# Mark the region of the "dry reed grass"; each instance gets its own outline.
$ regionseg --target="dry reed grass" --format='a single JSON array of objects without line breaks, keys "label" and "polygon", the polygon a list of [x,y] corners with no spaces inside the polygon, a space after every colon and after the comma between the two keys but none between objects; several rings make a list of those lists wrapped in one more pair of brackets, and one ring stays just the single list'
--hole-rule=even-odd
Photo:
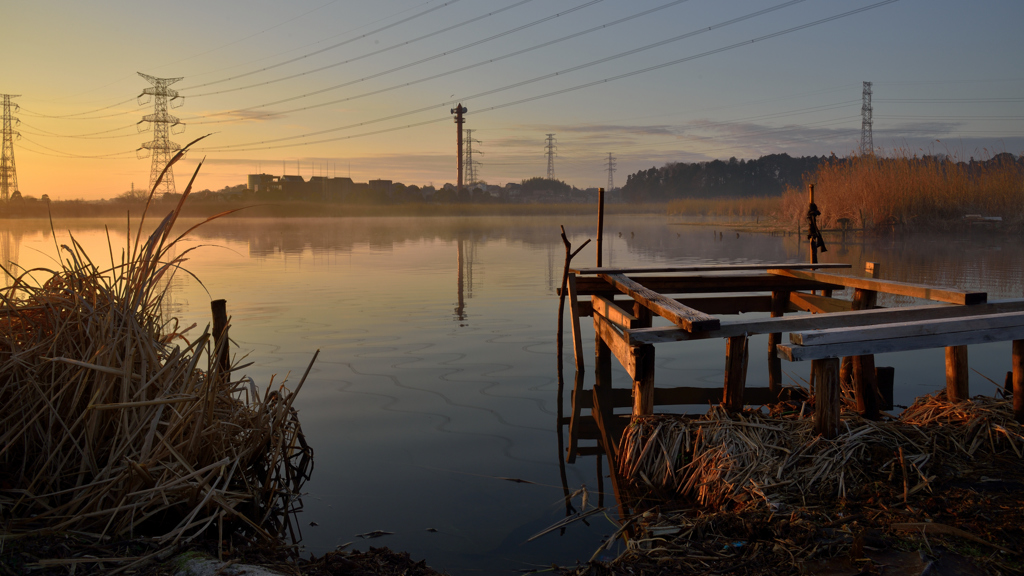
[{"label": "dry reed grass", "polygon": [[[128,244],[117,259],[111,245],[109,267],[97,263],[74,241],[59,248],[60,265],[54,270],[9,271],[15,279],[0,295],[0,521],[4,532],[70,532],[102,538],[150,535],[165,547],[186,542],[213,528],[228,529],[253,541],[277,542],[290,529],[289,514],[312,467],[312,450],[306,445],[293,403],[302,381],[290,392],[283,385],[260,391],[250,379],[232,380],[214,360],[215,343],[208,329],[190,341],[175,319],[165,320],[160,309],[169,282],[192,249],[174,256],[176,244],[196,226],[177,236],[171,233],[182,206],[180,202],[147,238],[142,235],[145,214],[134,232],[129,225]],[[185,202],[193,182],[180,199]]]},{"label": "dry reed grass", "polygon": [[731,416],[718,406],[699,419],[659,416],[634,419],[621,438],[619,472],[632,485],[669,493],[707,508],[717,509],[734,505],[775,510],[787,506],[845,498],[848,491],[875,482],[902,482],[904,498],[925,489],[940,475],[964,474],[986,467],[996,469],[1008,461],[1019,468],[1024,450],[1024,428],[1014,420],[1010,402],[983,397],[952,404],[941,394],[923,397],[893,421],[866,421],[854,413],[843,413],[843,432],[831,441],[814,434],[810,418],[772,417],[755,411]]},{"label": "dry reed grass", "polygon": [[[896,223],[914,228],[961,222],[966,214],[1000,216],[1010,225],[1018,229],[1024,222],[1024,161],[1009,154],[1000,154],[986,160],[966,162],[931,156],[917,158],[905,150],[895,150],[887,156],[857,156],[823,163],[816,172],[805,176],[806,183],[815,183],[815,202],[822,213],[818,226],[824,228],[836,228],[838,219],[847,218],[854,228],[872,228]],[[805,186],[800,189],[788,188],[781,199],[780,220],[794,225],[804,219],[807,211],[807,195]]]}]

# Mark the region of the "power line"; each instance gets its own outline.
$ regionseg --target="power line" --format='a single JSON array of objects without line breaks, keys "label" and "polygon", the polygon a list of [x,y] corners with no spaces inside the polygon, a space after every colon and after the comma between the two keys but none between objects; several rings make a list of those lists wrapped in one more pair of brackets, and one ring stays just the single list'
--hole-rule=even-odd
[{"label": "power line", "polygon": [[109,136],[103,136],[101,135],[129,128],[135,128],[138,124],[131,124],[112,129],[96,132],[84,134],[57,134],[26,123],[21,124],[40,132],[36,133],[27,131],[23,133],[46,137],[70,138],[91,139],[104,139],[130,137],[136,135],[137,131],[129,134],[125,134]]},{"label": "power line", "polygon": [[[351,58],[302,72],[258,83],[206,93],[191,95],[191,97],[201,97],[238,91],[272,84],[297,78],[343,65],[373,56],[426,39],[481,20],[535,0],[522,0],[514,4],[439,30],[412,39]],[[445,55],[461,50],[462,48],[457,49],[443,53]],[[334,90],[333,86],[323,90]]]},{"label": "power line", "polygon": [[[600,85],[727,51],[791,33],[894,3],[899,0],[883,0],[873,4],[754,38],[685,57],[635,70],[614,76],[505,103],[478,110],[477,114],[488,112]],[[375,119],[300,135],[256,142],[205,148],[201,149],[207,151],[224,151],[228,150],[243,151],[301,146],[350,139],[351,137],[330,138],[307,142],[270,146],[263,145],[311,137],[368,125],[435,109],[442,106],[441,103],[413,110],[399,113]],[[556,72],[545,76],[465,97],[463,101],[488,95],[560,74]],[[445,120],[437,117],[436,119],[410,124],[404,127],[372,131],[362,135],[368,135],[389,132],[399,129],[425,125]]]},{"label": "power line", "polygon": [[[603,0],[591,0],[584,4],[562,12],[549,16],[471,43],[386,70],[311,92],[270,102],[238,109],[202,116],[195,118],[206,118],[241,113],[306,98],[370,80],[431,61],[464,50],[565,15],[587,7]],[[509,56],[504,56],[469,66],[463,67],[457,70],[434,75],[428,78],[406,83],[390,88],[375,91],[357,96],[302,107],[272,114],[292,113],[331,105],[370,95],[374,95],[400,87],[404,87],[430,79],[434,79],[500,60]],[[235,121],[235,117],[225,120],[208,120],[193,123],[200,124],[217,123]],[[520,54],[529,50],[521,50],[514,54]]]},{"label": "power line", "polygon": [[212,81],[183,88],[183,91],[214,85],[249,76],[299,61],[340,47],[365,38],[415,19],[435,11],[447,7],[461,0],[449,0],[449,1],[406,18],[379,28],[361,35],[312,52],[281,62],[255,70],[223,79]]},{"label": "power line", "polygon": [[[502,87],[481,92],[462,98],[463,101],[490,95],[562,75],[669,43],[765,14],[807,0],[790,0],[779,5],[755,12],[714,25],[604,58]],[[284,137],[260,142],[259,144],[275,143],[314,136],[398,118],[436,109],[444,105],[440,103],[372,120],[296,136]],[[587,87],[686,61],[727,50],[773,36],[769,35],[762,38],[744,42],[642,70],[580,86]],[[553,92],[545,95],[537,96],[510,104],[502,105],[488,109],[492,110],[577,89],[580,87]],[[216,150],[224,150],[237,147],[254,145],[251,143],[227,145],[216,148]],[[325,105],[321,104],[278,113],[290,113]],[[898,0],[886,0],[879,5],[894,2]],[[789,31],[793,31],[815,24],[794,28]],[[256,107],[233,111],[234,112],[250,110]],[[200,125],[210,122],[195,122]],[[818,23],[830,20],[825,18]],[[788,33],[785,31],[774,35]]]}]

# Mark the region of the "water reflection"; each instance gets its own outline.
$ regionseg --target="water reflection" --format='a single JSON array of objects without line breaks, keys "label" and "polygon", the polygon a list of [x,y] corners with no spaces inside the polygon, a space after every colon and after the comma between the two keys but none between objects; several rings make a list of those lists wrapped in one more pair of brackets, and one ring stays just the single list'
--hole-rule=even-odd
[{"label": "water reflection", "polygon": [[[198,228],[194,243],[223,247],[194,251],[186,265],[205,285],[181,275],[173,288],[174,310],[184,324],[207,324],[210,299],[226,298],[237,348],[257,363],[245,371],[263,386],[307,365],[315,348],[322,352],[297,402],[304,430],[318,457],[302,517],[306,547],[319,554],[374,529],[396,534],[355,546],[382,545],[403,550],[453,574],[498,573],[585,560],[615,527],[594,515],[588,528],[580,522],[526,544],[526,540],[575,508],[564,498],[584,486],[600,506],[618,506],[613,487],[604,483],[611,471],[605,456],[587,456],[568,466],[552,424],[563,422],[573,381],[561,385],[550,369],[555,360],[555,314],[562,259],[559,224],[576,247],[595,233],[594,217],[462,217],[458,218],[226,219]],[[1019,297],[1024,283],[1017,258],[1022,242],[1015,238],[926,237],[848,242],[845,257],[834,239],[822,261],[847,260],[861,270],[865,261],[881,262],[883,278],[990,290],[993,297]],[[807,254],[801,238],[731,233],[721,227],[681,226],[662,216],[611,215],[607,216],[605,245],[610,264],[673,264],[801,261]],[[657,351],[657,386],[722,386],[724,343],[704,341]],[[6,222],[0,230],[1,256],[24,265],[50,265],[54,242],[47,222]],[[945,385],[941,349],[936,356],[901,354],[877,362],[896,367],[897,403]],[[108,253],[103,221],[56,222],[59,243],[67,243],[66,227],[94,254]],[[1006,370],[1009,352],[971,350],[971,364],[990,377]],[[749,386],[767,386],[766,354],[750,354]],[[122,221],[110,230],[115,250],[125,242]],[[792,366],[786,373],[792,384],[806,378],[805,366]],[[577,256],[579,265],[595,261],[592,244]],[[593,326],[583,325],[584,342],[593,342]],[[569,375],[574,371],[571,352],[563,358]],[[592,353],[586,360],[586,375],[594,374]],[[767,341],[754,339],[750,347],[767,349]],[[506,478],[528,479],[532,484],[509,482]],[[971,387],[983,393],[981,377]]]}]

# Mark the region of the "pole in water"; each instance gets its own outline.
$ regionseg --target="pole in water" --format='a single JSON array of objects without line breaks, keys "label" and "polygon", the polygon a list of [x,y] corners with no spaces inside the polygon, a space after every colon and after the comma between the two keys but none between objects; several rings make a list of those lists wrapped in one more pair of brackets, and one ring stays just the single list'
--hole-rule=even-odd
[{"label": "pole in water", "polygon": [[603,231],[604,198],[604,188],[598,188],[598,220],[596,240],[596,263],[597,267],[602,267]]},{"label": "pole in water", "polygon": [[229,342],[227,334],[228,326],[228,320],[226,312],[226,300],[222,299],[211,301],[211,308],[213,319],[214,352],[216,360],[216,364],[224,376],[226,381],[230,381],[230,371]]},{"label": "pole in water", "polygon": [[808,184],[809,198],[809,208],[808,212],[809,230],[809,251],[810,263],[817,263],[817,244],[814,232],[814,226],[812,213],[817,212],[817,211],[814,201],[814,184]]}]

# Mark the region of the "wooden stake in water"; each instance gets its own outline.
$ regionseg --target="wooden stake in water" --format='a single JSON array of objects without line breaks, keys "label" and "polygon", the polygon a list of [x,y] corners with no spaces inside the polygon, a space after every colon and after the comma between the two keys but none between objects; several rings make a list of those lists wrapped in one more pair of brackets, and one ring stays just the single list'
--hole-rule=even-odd
[{"label": "wooden stake in water", "polygon": [[221,374],[225,376],[225,381],[230,381],[230,372],[229,341],[226,333],[228,326],[228,320],[226,312],[226,300],[222,299],[211,301],[211,307],[213,319],[213,333],[215,345],[215,356],[217,365],[220,367]]},{"label": "wooden stake in water", "polygon": [[[809,240],[810,263],[818,263],[817,254],[817,247],[816,238],[814,238],[812,234]],[[808,184],[809,198],[809,219],[810,217],[810,212],[814,206],[814,184]],[[813,231],[809,226],[809,232],[813,232]]]},{"label": "wooden stake in water", "polygon": [[604,195],[604,188],[599,188],[598,193],[598,220],[596,240],[596,266],[601,268],[602,264],[603,232]]}]

